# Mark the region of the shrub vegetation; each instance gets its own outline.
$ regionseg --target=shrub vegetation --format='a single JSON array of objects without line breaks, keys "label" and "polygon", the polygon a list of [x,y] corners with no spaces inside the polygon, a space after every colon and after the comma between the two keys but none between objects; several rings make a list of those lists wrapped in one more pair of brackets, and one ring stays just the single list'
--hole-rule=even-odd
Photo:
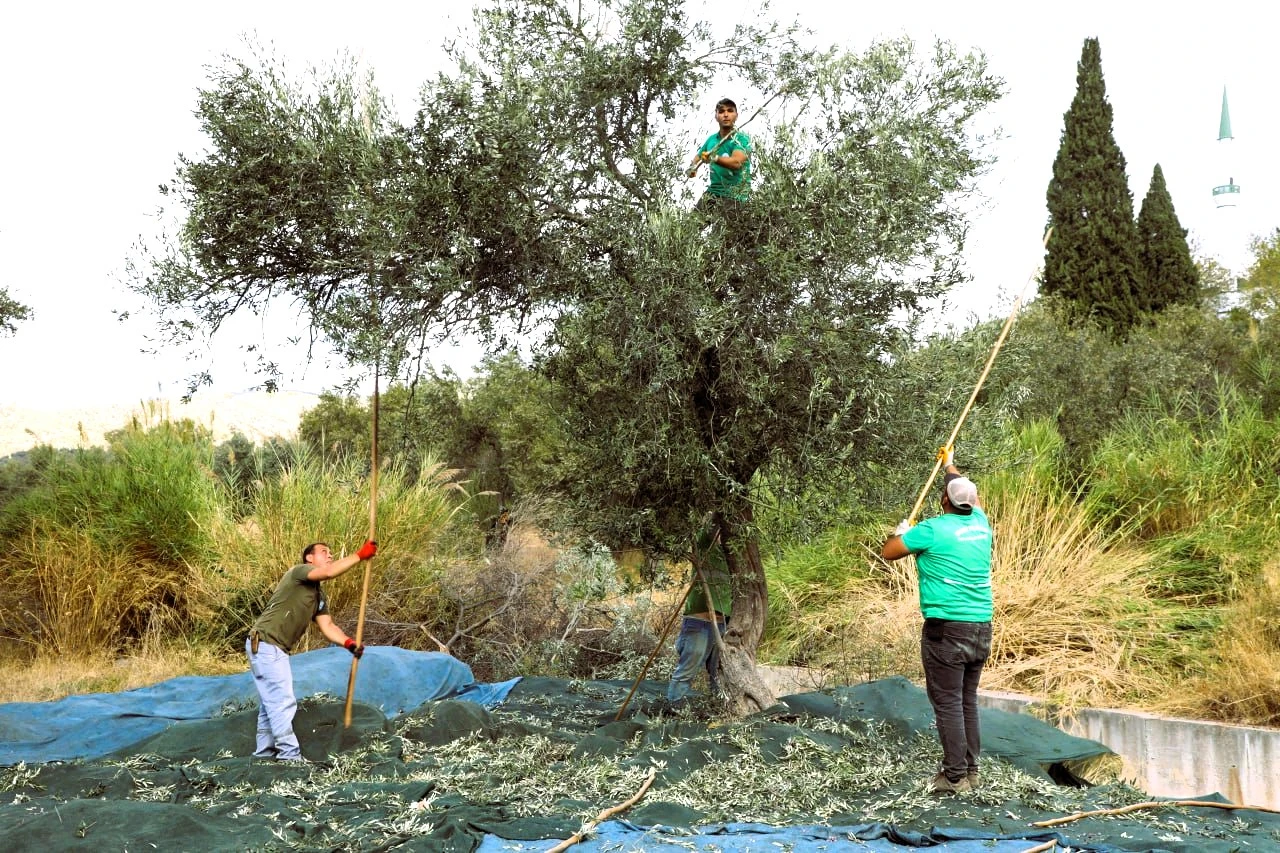
[{"label": "shrub vegetation", "polygon": [[[1280,725],[1280,636],[1273,617],[1280,600],[1276,515],[1280,507],[1280,419],[1268,401],[1270,321],[1176,306],[1134,330],[1123,345],[1102,329],[1066,323],[1049,299],[1026,309],[961,435],[960,464],[978,480],[996,528],[996,636],[985,686],[1031,692],[1066,705],[1118,705],[1254,724]],[[276,440],[258,448],[239,438],[214,446],[206,430],[150,409],[110,436],[105,448],[69,451],[40,447],[0,465],[0,569],[7,583],[0,618],[6,655],[4,699],[46,699],[68,692],[127,688],[179,673],[241,671],[240,640],[281,574],[308,542],[323,538],[341,552],[367,535],[370,481],[366,456]],[[644,572],[617,571],[614,558],[625,545],[576,538],[569,504],[536,495],[552,478],[557,438],[533,419],[513,434],[538,435],[540,475],[526,479],[502,526],[476,510],[478,482],[419,453],[401,453],[380,465],[376,529],[385,549],[373,563],[365,635],[370,642],[433,649],[444,643],[487,681],[523,674],[634,678],[656,652],[648,677],[669,675],[671,636],[658,643],[677,608],[687,565],[646,562]],[[761,660],[823,668],[825,683],[848,683],[900,673],[919,678],[917,589],[910,561],[886,565],[876,556],[886,530],[908,511],[998,329],[991,322],[900,347],[887,367],[880,427],[847,487],[837,492],[761,475],[760,527],[764,534],[770,611]],[[353,631],[361,590],[361,571],[328,585],[335,617]],[[504,392],[529,403],[528,383],[480,380],[487,408],[501,413]],[[925,511],[937,511],[935,483]]]}]

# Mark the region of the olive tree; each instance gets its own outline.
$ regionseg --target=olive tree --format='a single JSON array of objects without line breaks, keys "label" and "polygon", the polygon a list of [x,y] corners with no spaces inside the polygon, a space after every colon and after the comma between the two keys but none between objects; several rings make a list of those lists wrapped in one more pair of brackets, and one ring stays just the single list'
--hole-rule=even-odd
[{"label": "olive tree", "polygon": [[[216,140],[211,155],[180,167],[177,191],[192,212],[170,263],[148,278],[146,289],[160,301],[201,311],[209,324],[256,300],[292,296],[310,312],[312,329],[339,337],[349,358],[367,358],[375,346],[408,363],[415,344],[462,324],[492,337],[523,330],[555,392],[564,451],[559,480],[579,529],[613,545],[639,545],[658,555],[683,555],[708,518],[718,527],[734,581],[733,613],[721,666],[731,709],[744,713],[773,701],[753,665],[768,606],[755,515],[761,481],[839,484],[850,463],[876,444],[881,376],[904,314],[958,282],[967,223],[964,198],[988,160],[975,119],[1001,93],[982,56],[897,38],[859,52],[815,48],[797,27],[755,22],[720,37],[676,0],[581,3],[562,0],[500,0],[477,9],[473,33],[452,48],[453,65],[425,84],[415,120],[400,127],[378,111],[363,126],[350,83],[333,81],[329,98],[298,99],[267,70],[232,67],[200,99],[211,136],[227,121],[253,130],[244,149]],[[711,126],[708,106],[696,107],[713,80],[736,80],[742,126],[754,139],[751,200],[705,213],[691,209],[697,186],[685,181],[686,165]],[[368,318],[369,293],[378,306],[367,337],[346,338],[352,318]]]}]

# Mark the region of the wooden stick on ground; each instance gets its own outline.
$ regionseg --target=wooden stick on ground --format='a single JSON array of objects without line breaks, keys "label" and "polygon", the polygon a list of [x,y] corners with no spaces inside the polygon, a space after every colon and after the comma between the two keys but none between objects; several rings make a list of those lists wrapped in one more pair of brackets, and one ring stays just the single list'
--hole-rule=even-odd
[{"label": "wooden stick on ground", "polygon": [[579,832],[547,851],[547,853],[560,853],[575,844],[581,841],[600,823],[632,806],[641,799],[654,780],[656,770],[651,768],[639,790],[628,800],[618,805],[606,809],[600,812],[595,819],[585,823]]},{"label": "wooden stick on ground", "polygon": [[1273,813],[1280,813],[1280,809],[1257,806],[1194,800],[1173,800],[1171,801],[1148,801],[1117,808],[1076,813],[1068,816],[1032,823],[1036,827],[1048,827],[1060,825],[1091,817],[1122,815],[1140,810],[1168,807],[1206,807],[1230,810],[1250,810]]},{"label": "wooden stick on ground", "polygon": [[1047,853],[1057,848],[1057,840],[1051,840],[1044,843],[1028,849],[1023,853]]}]

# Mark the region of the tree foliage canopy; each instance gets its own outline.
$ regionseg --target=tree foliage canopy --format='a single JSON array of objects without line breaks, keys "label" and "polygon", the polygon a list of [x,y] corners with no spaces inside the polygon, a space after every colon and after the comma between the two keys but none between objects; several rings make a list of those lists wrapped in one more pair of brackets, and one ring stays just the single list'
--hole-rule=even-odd
[{"label": "tree foliage canopy", "polygon": [[16,324],[29,318],[31,314],[29,307],[13,299],[5,288],[0,288],[0,335],[13,335],[16,331]]},{"label": "tree foliage canopy", "polygon": [[[471,248],[449,228],[451,176],[469,166],[438,154],[427,137],[398,122],[372,82],[348,58],[293,81],[277,58],[256,52],[250,61],[230,58],[211,71],[211,86],[199,92],[196,110],[210,147],[202,157],[181,156],[175,180],[160,189],[186,212],[179,232],[137,265],[133,286],[158,308],[165,342],[181,345],[212,335],[234,314],[265,311],[272,302],[288,301],[297,308],[312,343],[323,339],[351,364],[382,365],[391,376],[401,373],[411,352],[420,352],[431,334],[441,337],[478,319],[486,323],[505,307],[468,290]],[[275,366],[260,352],[260,367],[274,382]]]},{"label": "tree foliage canopy", "polygon": [[[877,43],[861,54],[808,47],[795,27],[747,24],[718,39],[677,0],[583,6],[550,0],[506,0],[477,10],[474,40],[453,48],[454,67],[427,83],[413,124],[400,124],[349,61],[292,83],[275,59],[228,60],[198,97],[198,112],[211,144],[205,157],[183,159],[170,187],[188,213],[182,229],[135,283],[163,309],[177,310],[167,330],[181,337],[215,329],[232,314],[284,298],[298,304],[313,333],[329,339],[352,361],[402,368],[436,336],[463,325],[491,334],[506,322],[542,322],[541,364],[563,389],[569,435],[582,452],[570,473],[593,492],[599,530],[611,537],[655,545],[747,484],[767,462],[798,476],[827,470],[851,453],[875,406],[874,381],[895,328],[889,319],[957,282],[967,221],[960,204],[986,159],[973,119],[1001,91],[979,55],[961,55],[944,43],[923,51],[905,38]],[[732,225],[691,214],[681,168],[710,119],[690,112],[700,91],[727,77],[741,85],[744,116],[757,104],[768,108],[755,125],[757,185],[749,209]]]},{"label": "tree foliage canopy", "polygon": [[1258,317],[1274,319],[1280,307],[1280,227],[1269,235],[1254,236],[1250,246],[1254,258],[1241,284],[1241,288],[1247,295],[1251,311]]},{"label": "tree foliage canopy", "polygon": [[[413,472],[428,463],[441,463],[456,471],[472,495],[489,492],[476,500],[476,512],[482,515],[551,489],[562,445],[546,379],[529,368],[511,352],[484,361],[477,375],[465,381],[449,370],[437,374],[433,370],[409,383],[396,383],[382,393],[379,404],[379,457]],[[369,459],[371,439],[369,404],[349,395],[325,393],[318,404],[303,415],[298,432],[302,443],[328,461],[349,457]]]},{"label": "tree foliage canopy", "polygon": [[1055,231],[1047,248],[1041,292],[1060,295],[1079,318],[1092,318],[1114,332],[1123,333],[1139,319],[1140,266],[1132,196],[1127,183],[1125,159],[1114,139],[1112,108],[1106,97],[1098,39],[1090,38],[1084,42],[1077,72],[1077,91],[1064,118],[1064,128],[1047,193],[1049,224]]},{"label": "tree foliage canopy", "polygon": [[[484,17],[474,56],[449,82],[437,81],[432,103],[463,103],[473,92],[487,93],[466,121],[529,129],[494,141],[516,167],[507,182],[485,182],[485,192],[508,192],[500,205],[514,217],[506,233],[554,233],[559,252],[522,276],[544,288],[536,301],[547,313],[550,332],[539,349],[540,363],[560,391],[570,450],[564,480],[576,484],[576,517],[608,541],[682,554],[693,519],[735,503],[741,517],[756,474],[765,466],[792,479],[827,474],[854,455],[873,416],[883,355],[896,330],[889,318],[956,282],[966,224],[958,203],[984,162],[970,121],[999,91],[980,57],[959,55],[943,44],[922,57],[914,44],[901,40],[876,44],[862,55],[805,48],[793,29],[741,27],[721,43],[709,38],[707,26],[688,22],[681,3],[617,4],[614,18],[584,20],[567,4],[504,4]],[[767,124],[751,125],[757,181],[749,205],[708,218],[687,212],[675,180],[704,133],[673,134],[672,123],[714,75],[733,74],[772,108]],[[743,117],[754,107],[742,96]]]},{"label": "tree foliage canopy", "polygon": [[[944,42],[923,50],[906,38],[875,43],[862,53],[808,47],[798,29],[771,24],[740,25],[725,38],[689,16],[682,0],[625,0],[583,4],[554,0],[499,0],[476,11],[474,38],[453,48],[454,66],[426,83],[414,123],[397,125],[376,96],[360,99],[350,68],[292,87],[270,63],[258,70],[233,61],[200,96],[199,112],[213,146],[208,157],[183,161],[174,189],[191,213],[179,239],[139,285],[162,306],[189,308],[211,329],[235,311],[284,296],[300,304],[310,325],[354,361],[406,367],[433,335],[464,325],[489,335],[531,326],[537,363],[554,384],[567,448],[561,477],[580,528],[614,545],[636,544],[658,553],[683,554],[708,513],[715,515],[737,584],[729,646],[753,655],[763,624],[764,582],[752,522],[755,481],[767,467],[776,483],[835,476],[873,442],[881,376],[902,315],[959,281],[967,218],[962,202],[988,160],[975,118],[1001,91],[981,55],[959,53]],[[701,92],[731,79],[754,141],[752,201],[708,215],[693,210],[683,167],[709,128],[711,115],[692,112]]]}]

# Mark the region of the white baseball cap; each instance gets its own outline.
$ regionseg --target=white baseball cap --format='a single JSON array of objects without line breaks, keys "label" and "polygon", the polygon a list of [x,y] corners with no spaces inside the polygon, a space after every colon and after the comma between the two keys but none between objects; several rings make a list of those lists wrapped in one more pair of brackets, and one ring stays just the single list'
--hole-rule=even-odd
[{"label": "white baseball cap", "polygon": [[949,473],[945,479],[945,488],[947,497],[953,508],[961,514],[969,514],[977,503],[978,495],[976,486],[969,478]]}]

